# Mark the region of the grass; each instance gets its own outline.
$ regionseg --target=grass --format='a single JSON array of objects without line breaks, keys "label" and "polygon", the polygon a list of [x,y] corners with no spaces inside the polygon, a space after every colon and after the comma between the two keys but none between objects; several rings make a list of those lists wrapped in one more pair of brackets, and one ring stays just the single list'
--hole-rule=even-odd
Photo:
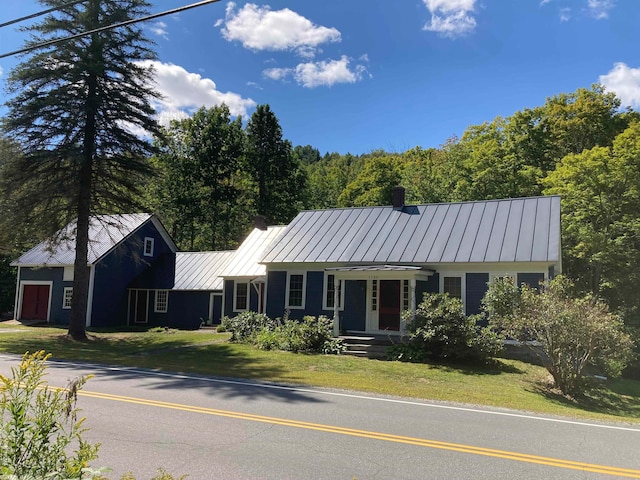
[{"label": "grass", "polygon": [[261,351],[249,346],[228,343],[228,334],[220,334],[209,331],[111,332],[90,332],[89,342],[76,342],[68,338],[65,330],[46,327],[8,327],[0,324],[0,352],[21,354],[27,351],[45,350],[57,359],[79,360],[99,363],[240,378],[364,391],[372,393],[522,410],[538,413],[594,420],[640,422],[640,382],[629,380],[607,381],[578,400],[568,399],[548,388],[548,373],[541,367],[514,360],[499,359],[487,366],[463,366],[415,364],[369,360],[347,356],[313,355]]}]

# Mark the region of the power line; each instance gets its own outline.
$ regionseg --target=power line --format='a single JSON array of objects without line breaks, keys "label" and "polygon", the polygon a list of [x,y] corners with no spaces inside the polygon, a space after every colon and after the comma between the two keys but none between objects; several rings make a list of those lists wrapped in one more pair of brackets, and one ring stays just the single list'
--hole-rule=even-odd
[{"label": "power line", "polygon": [[137,19],[133,19],[99,28],[77,34],[62,38],[40,43],[32,46],[10,52],[0,55],[0,59],[15,55],[24,53],[41,48],[93,34],[132,24],[146,21],[172,14],[177,13],[208,4],[219,2],[221,0],[205,0],[199,2],[143,17]]},{"label": "power line", "polygon": [[32,14],[19,18],[0,24],[0,28],[22,22],[23,21],[38,17],[54,11],[56,11],[67,7],[76,5],[76,4],[85,2],[87,0],[77,0],[75,1],[66,3],[60,6],[47,9],[37,13]]}]

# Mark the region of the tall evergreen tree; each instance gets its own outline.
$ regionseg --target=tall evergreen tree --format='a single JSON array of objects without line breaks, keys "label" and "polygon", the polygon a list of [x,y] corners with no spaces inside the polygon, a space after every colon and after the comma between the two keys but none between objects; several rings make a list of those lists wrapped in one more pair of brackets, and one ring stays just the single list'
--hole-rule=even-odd
[{"label": "tall evergreen tree", "polygon": [[151,72],[141,62],[155,58],[150,43],[135,24],[86,35],[54,45],[37,46],[44,42],[62,38],[143,16],[148,12],[149,4],[143,0],[89,0],[71,5],[65,0],[39,0],[44,6],[58,8],[39,23],[25,29],[32,34],[26,46],[36,47],[8,76],[8,92],[14,96],[7,104],[9,111],[3,122],[4,134],[21,145],[24,156],[15,159],[3,172],[3,193],[12,197],[16,206],[15,217],[25,222],[40,222],[49,234],[76,218],[76,250],[72,304],[70,315],[69,334],[76,339],[86,339],[85,325],[89,274],[87,266],[90,215],[133,208],[144,180],[151,174],[147,159],[151,149],[150,142],[132,132],[141,129],[153,134],[158,132],[151,101],[157,94],[149,87]]},{"label": "tall evergreen tree", "polygon": [[303,200],[306,189],[307,179],[306,174],[294,156],[292,146],[289,141],[282,138],[282,130],[278,120],[268,104],[257,106],[246,128],[247,137],[246,160],[246,169],[256,185],[256,209],[258,214],[263,215],[272,223],[285,223],[291,220],[303,206]]}]

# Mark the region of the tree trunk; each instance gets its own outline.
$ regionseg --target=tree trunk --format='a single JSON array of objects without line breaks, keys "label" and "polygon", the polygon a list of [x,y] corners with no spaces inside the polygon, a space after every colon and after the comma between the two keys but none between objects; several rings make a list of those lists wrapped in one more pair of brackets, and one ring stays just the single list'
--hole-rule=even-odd
[{"label": "tree trunk", "polygon": [[[87,96],[84,115],[84,136],[83,140],[81,164],[79,171],[79,177],[77,199],[76,252],[74,264],[74,277],[73,292],[68,333],[73,339],[83,341],[87,339],[86,330],[89,287],[88,250],[89,242],[89,227],[91,210],[92,170],[95,153],[96,125],[96,118],[99,105],[97,89],[98,83],[96,70],[102,65],[102,46],[98,34],[93,34],[89,48],[89,54],[93,61],[87,73]],[[88,7],[88,13],[97,28],[99,22],[100,0],[90,0]]]}]

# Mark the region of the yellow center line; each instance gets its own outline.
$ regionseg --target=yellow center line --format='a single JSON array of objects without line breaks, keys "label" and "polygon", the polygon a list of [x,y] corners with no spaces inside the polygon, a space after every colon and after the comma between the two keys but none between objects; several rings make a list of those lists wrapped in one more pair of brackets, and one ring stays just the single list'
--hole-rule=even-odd
[{"label": "yellow center line", "polygon": [[152,400],[81,390],[77,393],[82,396],[150,406],[225,417],[319,431],[406,444],[506,459],[588,472],[600,473],[619,477],[640,478],[640,470],[622,468],[560,459],[467,445],[383,433],[307,422],[252,414]]}]

